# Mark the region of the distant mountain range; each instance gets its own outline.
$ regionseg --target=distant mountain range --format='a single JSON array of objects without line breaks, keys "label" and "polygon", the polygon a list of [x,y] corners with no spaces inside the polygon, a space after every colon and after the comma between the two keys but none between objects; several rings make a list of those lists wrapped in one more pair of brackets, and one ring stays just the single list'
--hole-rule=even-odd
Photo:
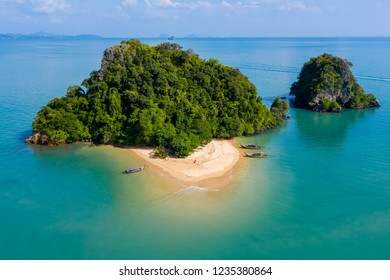
[{"label": "distant mountain range", "polygon": [[[177,37],[170,35],[166,33],[163,33],[159,35],[158,38],[163,39],[172,39]],[[182,37],[179,38],[198,38],[198,35],[194,34],[190,34],[189,35]]]},{"label": "distant mountain range", "polygon": [[[9,40],[26,39],[24,40],[33,39],[88,39],[101,39],[110,38],[91,34],[69,35],[56,34],[52,33],[42,32],[36,32],[38,33],[26,34],[22,34],[8,33],[0,34],[0,40]],[[175,40],[177,37],[165,33],[163,33],[158,36],[154,38],[163,39]],[[178,37],[181,38],[199,38],[199,36],[195,34],[189,34],[189,35],[182,37]]]},{"label": "distant mountain range", "polygon": [[65,35],[55,34],[43,32],[37,32],[39,33],[25,34],[0,34],[0,39],[62,39],[60,38],[69,39],[103,39],[103,37],[96,35],[87,34],[75,35]]}]

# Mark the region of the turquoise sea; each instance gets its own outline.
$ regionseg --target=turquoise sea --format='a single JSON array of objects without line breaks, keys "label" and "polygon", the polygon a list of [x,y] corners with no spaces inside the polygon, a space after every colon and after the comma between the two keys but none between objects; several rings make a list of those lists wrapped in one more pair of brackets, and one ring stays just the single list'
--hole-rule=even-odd
[{"label": "turquoise sea", "polygon": [[[31,124],[37,111],[52,98],[64,95],[69,85],[81,83],[91,71],[99,69],[104,49],[121,41],[120,39],[82,40],[35,39],[27,40],[0,40],[0,259],[390,259],[390,38],[236,38],[211,39],[179,39],[175,41],[186,49],[191,48],[203,58],[215,57],[223,63],[239,68],[256,86],[264,102],[269,106],[275,96],[287,95],[303,64],[309,58],[326,52],[346,58],[354,64],[353,71],[366,91],[376,95],[382,106],[376,109],[344,112],[340,114],[322,114],[291,108],[290,113],[292,118],[281,127],[260,135],[239,139],[243,143],[253,143],[264,145],[270,157],[264,160],[248,160],[236,169],[228,187],[219,191],[207,191],[197,186],[178,186],[150,168],[133,176],[126,176],[119,174],[125,167],[143,164],[140,160],[120,151],[79,144],[50,148],[27,145],[23,141],[31,132]],[[141,39],[146,43],[155,45],[163,41],[155,39]]]}]

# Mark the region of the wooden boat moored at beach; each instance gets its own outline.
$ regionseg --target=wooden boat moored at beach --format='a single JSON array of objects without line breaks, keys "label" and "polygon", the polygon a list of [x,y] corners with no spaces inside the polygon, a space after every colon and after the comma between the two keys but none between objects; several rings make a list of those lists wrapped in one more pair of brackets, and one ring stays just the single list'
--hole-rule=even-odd
[{"label": "wooden boat moored at beach", "polygon": [[251,154],[245,153],[246,157],[257,158],[266,158],[267,156],[268,155],[262,152],[258,152],[260,153],[253,153]]},{"label": "wooden boat moored at beach", "polygon": [[248,149],[261,149],[261,146],[253,144],[244,145],[240,144],[241,148]]},{"label": "wooden boat moored at beach", "polygon": [[129,168],[122,172],[125,174],[137,173],[138,172],[143,171],[145,166],[141,166],[143,167],[135,168]]}]

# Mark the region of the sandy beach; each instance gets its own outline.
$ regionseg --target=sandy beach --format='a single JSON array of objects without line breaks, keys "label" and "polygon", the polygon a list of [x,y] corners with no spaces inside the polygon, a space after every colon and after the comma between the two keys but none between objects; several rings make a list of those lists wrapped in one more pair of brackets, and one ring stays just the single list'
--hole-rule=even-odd
[{"label": "sandy beach", "polygon": [[163,159],[151,158],[152,149],[140,148],[130,148],[129,150],[133,152],[147,163],[159,168],[172,178],[184,182],[197,182],[212,178],[220,177],[230,172],[239,160],[240,154],[230,141],[224,140],[212,140],[211,142],[204,146],[198,148],[189,156],[185,158],[174,158],[170,157]]}]

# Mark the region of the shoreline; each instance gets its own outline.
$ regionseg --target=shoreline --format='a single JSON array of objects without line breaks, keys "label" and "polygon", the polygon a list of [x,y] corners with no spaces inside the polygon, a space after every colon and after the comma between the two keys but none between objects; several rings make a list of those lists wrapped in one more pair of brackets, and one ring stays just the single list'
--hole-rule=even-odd
[{"label": "shoreline", "polygon": [[225,186],[230,180],[230,176],[225,176],[232,171],[242,157],[238,149],[233,145],[232,140],[216,140],[214,139],[206,145],[198,147],[192,154],[185,158],[180,158],[168,157],[165,159],[153,158],[149,157],[154,148],[141,148],[129,146],[121,147],[114,147],[127,151],[132,154],[145,161],[146,165],[159,170],[175,181],[187,185],[193,183],[202,183],[202,187],[210,187],[210,182],[215,181],[211,184],[214,189],[216,184]]}]

